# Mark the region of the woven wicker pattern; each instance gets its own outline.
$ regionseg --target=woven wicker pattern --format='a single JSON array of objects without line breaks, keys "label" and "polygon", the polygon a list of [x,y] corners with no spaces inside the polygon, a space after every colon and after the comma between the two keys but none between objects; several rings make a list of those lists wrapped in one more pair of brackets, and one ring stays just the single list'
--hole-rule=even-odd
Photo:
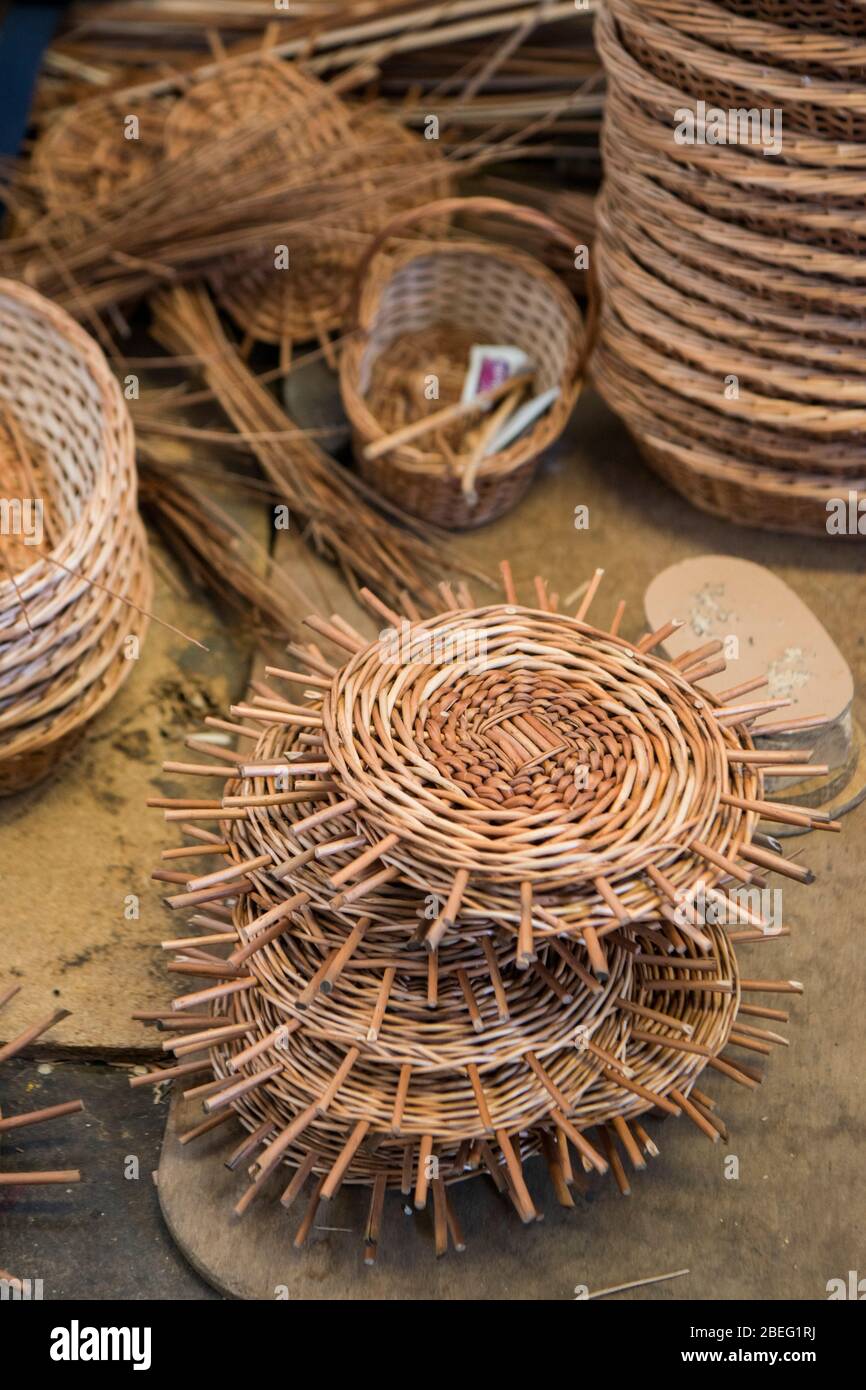
[{"label": "woven wicker pattern", "polygon": [[[836,45],[809,31],[770,25],[752,18],[734,19],[709,0],[691,6],[660,0],[638,7],[629,0],[613,0],[596,28],[610,83],[603,144],[605,183],[599,206],[598,275],[605,306],[595,370],[599,388],[627,422],[648,462],[700,507],[756,527],[826,534],[828,509],[839,497],[866,492],[866,365],[861,319],[866,302],[862,254],[866,227],[857,193],[866,145],[833,143],[859,139],[859,90],[846,79],[801,75],[811,61],[860,60],[866,51],[849,38]],[[684,110],[696,112],[698,100],[720,108],[781,108],[781,150],[768,155],[736,134],[731,144],[674,138]],[[799,71],[757,66],[751,58],[783,59]]]},{"label": "woven wicker pattern", "polygon": [[154,174],[163,152],[167,107],[154,99],[136,102],[134,114],[138,127],[130,126],[127,113],[110,101],[98,99],[69,107],[54,120],[35,144],[31,168],[47,208],[53,212],[86,212],[88,204],[110,204],[112,197]]},{"label": "woven wicker pattern", "polygon": [[[730,52],[721,53],[692,33],[683,34],[669,22],[657,22],[646,12],[648,7],[625,0],[613,0],[611,8],[617,22],[622,43],[643,69],[671,87],[700,96],[708,105],[729,108],[783,108],[786,127],[835,141],[862,142],[866,139],[866,90],[855,82],[817,76],[806,84],[800,75],[780,66],[771,67]],[[802,43],[804,55],[813,39],[809,36]],[[757,43],[769,40],[761,34],[753,42]]]},{"label": "woven wicker pattern", "polygon": [[686,37],[695,38],[712,48],[724,49],[741,58],[814,76],[827,76],[849,80],[861,74],[866,66],[866,25],[859,37],[810,31],[804,24],[792,30],[788,23],[764,22],[753,16],[739,18],[732,16],[731,9],[716,0],[641,0],[641,12],[645,18],[671,25]]},{"label": "woven wicker pattern", "polygon": [[118,387],[98,346],[62,311],[18,283],[0,282],[0,399],[4,423],[0,451],[4,499],[13,504],[42,503],[42,537],[32,531],[32,546],[20,534],[0,537],[5,572],[0,583],[0,791],[11,792],[42,778],[82,727],[108,700],[133,667],[122,650],[126,637],[143,635],[151,587],[143,529],[136,510],[136,483],[131,423]]},{"label": "woven wicker pattern", "polygon": [[[588,339],[572,297],[555,274],[527,254],[504,245],[457,240],[405,247],[388,259],[375,254],[391,235],[406,230],[420,215],[416,212],[397,217],[384,231],[362,268],[358,308],[359,338],[348,343],[341,358],[341,387],[362,474],[383,494],[410,513],[447,528],[464,529],[482,525],[515,506],[530,485],[541,454],[562,432],[580,389]],[[397,425],[409,423],[459,400],[468,364],[468,346],[474,343],[508,344],[522,349],[535,366],[534,393],[558,387],[561,393],[548,412],[504,450],[476,460],[435,433],[370,460],[364,452]],[[533,225],[573,251],[573,237],[536,211],[494,199],[470,198],[439,203],[425,210],[426,217],[453,211],[499,214]],[[408,421],[388,414],[404,388],[412,415]],[[439,378],[440,392],[435,401],[425,397],[424,384],[432,372]]]},{"label": "woven wicker pattern", "polygon": [[866,36],[866,4],[861,0],[721,0],[722,8],[750,19],[759,19],[797,29],[828,31],[832,33]]},{"label": "woven wicker pattern", "polygon": [[[463,1246],[452,1185],[485,1171],[526,1222],[539,1215],[522,1173],[524,1161],[543,1153],[558,1200],[569,1206],[581,1166],[628,1184],[618,1145],[639,1168],[654,1148],[639,1120],[653,1110],[686,1115],[711,1139],[724,1130],[696,1082],[708,1065],[746,1086],[757,1084],[748,1066],[719,1055],[730,1043],[753,1048],[752,1024],[738,1022],[743,990],[800,991],[797,982],[740,981],[734,942],[762,939],[761,917],[730,900],[730,886],[757,883],[771,867],[809,881],[808,872],[753,844],[766,766],[749,737],[753,721],[776,703],[719,702],[696,683],[725,666],[715,642],[669,663],[655,653],[674,623],[634,645],[611,633],[587,624],[598,574],[574,617],[565,616],[539,579],[536,608],[522,606],[505,566],[506,603],[482,607],[442,586],[448,608],[434,623],[393,612],[367,591],[362,595],[385,630],[371,643],[338,618],[308,620],[321,646],[293,645],[291,668],[267,668],[271,677],[292,687],[292,699],[259,681],[250,700],[210,726],[239,734],[240,752],[221,751],[219,763],[166,763],[166,773],[217,779],[219,798],[158,804],[188,832],[189,845],[169,852],[156,876],[173,885],[168,905],[188,910],[203,934],[166,943],[192,987],[160,1021],[179,1030],[164,1046],[178,1062],[133,1084],[190,1073],[189,1095],[202,1098],[206,1117],[183,1142],[237,1114],[247,1134],[228,1163],[249,1168],[236,1210],[243,1212],[287,1164],[294,1172],[281,1200],[290,1207],[309,1178],[314,1186],[294,1244],[304,1244],[318,1208],[345,1183],[372,1187],[365,1258],[376,1259],[385,1191],[398,1188],[422,1209],[432,1191],[436,1251]],[[725,909],[724,926],[697,907],[703,893]],[[204,1081],[186,1057],[210,1048]]]}]

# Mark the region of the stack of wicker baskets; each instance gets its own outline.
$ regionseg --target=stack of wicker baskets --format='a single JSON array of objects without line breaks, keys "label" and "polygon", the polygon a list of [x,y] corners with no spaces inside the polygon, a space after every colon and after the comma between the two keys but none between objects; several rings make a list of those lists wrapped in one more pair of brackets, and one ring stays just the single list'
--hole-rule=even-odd
[{"label": "stack of wicker baskets", "polygon": [[0,498],[4,512],[0,543],[0,795],[14,792],[43,779],[72,745],[87,721],[103,707],[134,667],[152,589],[144,532],[138,513],[132,426],[121,392],[98,345],[66,313],[20,283],[0,280]]},{"label": "stack of wicker baskets", "polygon": [[[370,643],[339,618],[307,620],[318,642],[290,649],[293,669],[267,668],[294,692],[286,699],[268,684],[209,728],[238,735],[240,751],[218,750],[220,762],[166,763],[165,773],[205,779],[202,800],[182,799],[165,814],[182,823],[191,843],[168,852],[155,877],[176,885],[167,902],[174,909],[190,909],[201,936],[166,942],[190,987],[157,1022],[178,1032],[163,1045],[177,1062],[132,1084],[184,1075],[207,1113],[183,1141],[237,1116],[247,1132],[228,1162],[253,1179],[239,1194],[239,1214],[266,1188],[290,1207],[309,1178],[313,1188],[294,1243],[306,1241],[318,1207],[345,1183],[371,1187],[365,1258],[375,1259],[387,1189],[401,1191],[421,1210],[431,1194],[436,1250],[463,1246],[453,1185],[485,1171],[525,1222],[538,1215],[524,1175],[525,1160],[543,1153],[558,1200],[569,1207],[586,1171],[612,1172],[627,1192],[624,1156],[638,1169],[657,1151],[642,1122],[648,1113],[684,1114],[714,1142],[725,1132],[712,1100],[696,1085],[707,1066],[748,1087],[758,1083],[750,1066],[721,1052],[729,1045],[763,1053],[778,1037],[753,1021],[787,1016],[751,1002],[754,990],[799,992],[797,982],[740,979],[734,947],[764,937],[762,917],[725,896],[730,885],[760,884],[770,868],[810,881],[809,872],[755,843],[765,758],[754,751],[748,729],[768,706],[733,689],[717,700],[696,683],[724,666],[714,642],[670,664],[652,653],[676,623],[633,643],[595,627],[585,622],[589,596],[575,617],[564,616],[539,579],[536,608],[521,606],[506,566],[505,602],[478,609],[467,591],[442,586],[447,612],[421,623],[363,595],[385,629]],[[777,816],[827,826],[827,817],[778,808]],[[189,740],[201,754],[215,745]],[[712,900],[716,919],[697,904]]]},{"label": "stack of wicker baskets", "polygon": [[595,372],[601,391],[629,426],[650,464],[698,506],[752,526],[824,534],[834,500],[866,496],[866,365],[863,174],[866,163],[866,6],[765,0],[754,5],[728,0],[611,0],[598,20],[597,37],[610,82],[604,138],[605,182],[600,204],[599,267],[606,308]]}]

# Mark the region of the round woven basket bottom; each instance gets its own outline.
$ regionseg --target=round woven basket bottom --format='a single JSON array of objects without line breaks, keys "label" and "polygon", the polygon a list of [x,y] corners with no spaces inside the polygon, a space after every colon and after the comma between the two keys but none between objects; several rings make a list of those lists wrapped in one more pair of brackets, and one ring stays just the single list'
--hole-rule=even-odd
[{"label": "round woven basket bottom", "polygon": [[[167,148],[176,157],[212,139],[214,129],[243,130],[244,119],[272,121],[276,111],[283,112],[280,126],[252,144],[245,158],[255,161],[270,161],[275,140],[289,161],[324,161],[328,178],[351,177],[357,205],[350,217],[352,238],[334,232],[308,243],[291,236],[291,269],[274,271],[272,243],[262,249],[262,256],[246,257],[223,267],[214,286],[220,303],[247,336],[290,350],[293,343],[307,341],[341,329],[349,305],[353,272],[365,246],[358,233],[372,236],[397,210],[449,194],[452,185],[448,165],[433,142],[422,139],[386,112],[355,111],[322,82],[289,63],[271,59],[199,82],[177,103],[168,124]],[[427,165],[430,176],[419,180],[419,171]],[[380,186],[389,169],[392,186]]]},{"label": "round woven basket bottom", "polygon": [[74,751],[82,739],[85,731],[85,725],[80,725],[46,746],[6,759],[0,759],[0,797],[7,797],[33,789],[54,774],[61,765]]},{"label": "round woven basket bottom", "polygon": [[350,274],[343,260],[338,256],[331,257],[311,245],[292,245],[292,270],[276,270],[273,264],[273,252],[265,265],[251,263],[248,259],[223,267],[212,281],[219,304],[243,332],[257,340],[273,345],[292,344],[338,330],[345,314]]},{"label": "round woven basket bottom", "polygon": [[164,152],[163,146],[167,106],[156,100],[138,98],[133,113],[139,122],[137,138],[127,138],[128,116],[121,107],[99,99],[74,105],[53,121],[36,142],[31,167],[48,210],[62,212],[96,202],[104,206],[116,195],[154,175]]},{"label": "round woven basket bottom", "polygon": [[[373,1185],[366,1258],[374,1259],[384,1190],[398,1186],[422,1209],[430,1177],[441,1254],[444,1182],[458,1182],[476,1153],[499,1177],[507,1166],[522,1221],[538,1216],[515,1158],[543,1146],[561,1200],[549,1144],[565,1137],[602,1173],[615,1135],[641,1167],[628,1124],[669,1097],[697,1123],[706,1116],[696,1082],[730,1043],[743,989],[785,988],[785,981],[740,981],[734,947],[757,936],[706,921],[706,934],[666,909],[690,889],[755,876],[745,863],[769,863],[753,845],[764,781],[744,709],[703,693],[699,681],[725,664],[698,647],[676,667],[652,653],[669,629],[664,625],[636,646],[587,622],[591,591],[575,617],[558,612],[539,579],[535,607],[523,607],[506,564],[503,601],[478,608],[470,591],[443,595],[446,612],[404,624],[368,592],[367,607],[402,637],[399,659],[386,631],[372,641],[312,616],[308,625],[342,651],[307,689],[305,669],[269,671],[301,696],[287,727],[277,705],[239,767],[213,768],[225,807],[243,802],[248,812],[223,824],[222,859],[168,902],[198,914],[203,895],[238,942],[226,980],[175,999],[172,1013],[202,1006],[215,1027],[202,1038],[213,1075],[193,1089],[210,1117],[233,1108],[248,1131],[228,1165],[253,1177],[235,1208],[239,1215],[268,1188],[277,1196],[281,1165],[296,1169],[281,1199],[289,1207],[308,1178],[313,1184],[296,1245],[342,1182]],[[570,942],[559,910],[593,894],[603,906],[603,926]],[[396,917],[373,909],[371,897],[385,886],[405,900]],[[572,1171],[567,1141],[560,1143],[560,1166]],[[304,669],[309,653],[297,645],[292,654]],[[183,1056],[188,1033],[168,1043]],[[431,657],[427,638],[445,638]],[[317,764],[308,763],[311,733]],[[680,1102],[692,1093],[697,1112]]]}]

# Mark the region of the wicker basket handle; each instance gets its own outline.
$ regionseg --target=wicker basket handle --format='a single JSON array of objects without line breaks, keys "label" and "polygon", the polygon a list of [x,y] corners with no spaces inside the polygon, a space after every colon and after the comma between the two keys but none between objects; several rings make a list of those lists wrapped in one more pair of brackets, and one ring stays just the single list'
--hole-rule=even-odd
[{"label": "wicker basket handle", "polygon": [[501,215],[535,227],[569,249],[574,249],[574,235],[566,230],[564,226],[538,209],[499,198],[483,196],[446,198],[405,210],[399,213],[379,231],[358,263],[355,273],[352,300],[352,322],[357,324],[360,296],[364,278],[371,264],[389,238],[416,222],[463,211]]}]

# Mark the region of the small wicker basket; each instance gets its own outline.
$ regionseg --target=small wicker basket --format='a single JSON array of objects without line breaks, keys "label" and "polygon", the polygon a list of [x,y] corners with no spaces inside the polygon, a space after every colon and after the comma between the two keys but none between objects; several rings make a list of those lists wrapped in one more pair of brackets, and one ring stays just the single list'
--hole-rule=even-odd
[{"label": "small wicker basket", "polygon": [[[341,358],[341,388],[362,475],[383,495],[409,513],[449,529],[471,529],[487,523],[513,507],[528,490],[542,453],[563,431],[581,387],[592,334],[569,292],[552,271],[519,249],[463,238],[406,244],[391,257],[378,255],[388,238],[418,221],[461,212],[510,216],[535,227],[574,250],[574,236],[541,212],[495,198],[447,199],[399,214],[382,230],[358,269],[357,323],[359,330],[350,340]],[[388,434],[381,411],[416,372],[420,382],[434,367],[454,400],[458,399],[471,342],[516,345],[536,366],[535,392],[557,387],[560,393],[549,410],[505,450],[487,457],[457,456],[440,433],[420,440],[420,447],[405,444],[373,459],[365,452]],[[443,401],[428,405],[419,391],[413,404],[417,414],[441,408]],[[370,387],[379,372],[384,394],[373,400]]]},{"label": "small wicker basket", "polygon": [[0,537],[0,794],[10,794],[43,779],[74,744],[85,723],[106,704],[135,665],[127,639],[144,635],[151,584],[144,531],[137,513],[133,434],[129,415],[116,382],[98,345],[62,310],[19,282],[0,280],[0,491],[5,502],[4,521],[31,504],[39,522],[26,540],[6,524]]}]

